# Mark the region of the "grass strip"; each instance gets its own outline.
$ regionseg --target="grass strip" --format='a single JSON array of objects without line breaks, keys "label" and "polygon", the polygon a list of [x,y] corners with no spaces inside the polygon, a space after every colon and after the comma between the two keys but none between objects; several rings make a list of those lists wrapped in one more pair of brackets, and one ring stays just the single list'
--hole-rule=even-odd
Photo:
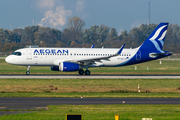
[{"label": "grass strip", "polygon": [[[0,79],[0,97],[79,97],[82,95],[85,97],[154,97],[171,98],[169,97],[175,98],[179,98],[180,96],[180,79],[126,79]],[[140,86],[141,93],[138,93],[138,83]]]},{"label": "grass strip", "polygon": [[180,94],[178,93],[0,93],[0,97],[54,97],[71,98],[80,98],[82,96],[85,98],[180,98]]},{"label": "grass strip", "polygon": [[[146,74],[151,75],[180,75],[180,62],[176,60],[172,60],[162,61],[162,64],[159,64],[159,60],[154,60],[156,61],[152,61],[134,65],[117,67],[102,67],[101,69],[97,68],[90,68],[91,74],[93,75],[98,74],[103,74],[112,75],[116,74],[131,75],[148,75]],[[6,63],[4,59],[0,59],[0,74],[25,74],[27,69],[27,67],[25,66],[21,66],[13,65]],[[62,72],[52,71],[51,72],[50,67],[36,66],[31,66],[31,70],[30,71],[32,75],[40,74],[43,75],[45,74],[50,75],[68,75],[66,74],[72,75],[76,75],[79,73],[77,72]],[[135,69],[135,65],[137,69],[136,71]],[[148,66],[148,71],[147,69]]]},{"label": "grass strip", "polygon": [[30,113],[20,114],[8,115],[2,116],[1,115],[0,120],[5,120],[3,119],[10,120],[17,120],[32,119],[45,120],[43,119],[50,120],[54,119],[61,120],[65,120],[66,116],[66,114],[82,114],[83,116],[83,120],[114,120],[116,114],[120,115],[120,120],[140,120],[143,118],[152,118],[156,120],[178,120],[180,117],[180,105],[130,105],[122,104],[120,105],[57,105],[49,106],[48,105],[49,109],[48,111],[43,111]]}]

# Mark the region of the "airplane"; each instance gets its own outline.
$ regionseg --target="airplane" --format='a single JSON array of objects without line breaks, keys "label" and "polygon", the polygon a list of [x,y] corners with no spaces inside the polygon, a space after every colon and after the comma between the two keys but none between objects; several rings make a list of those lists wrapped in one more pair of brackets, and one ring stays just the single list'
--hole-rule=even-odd
[{"label": "airplane", "polygon": [[[13,52],[12,55],[7,56],[5,60],[6,62],[11,64],[18,65],[27,66],[27,70],[26,74],[29,75],[30,73],[30,66],[50,66],[51,70],[54,71],[67,71],[65,72],[74,71],[78,71],[79,75],[90,75],[91,72],[87,69],[93,67],[114,67],[131,65],[145,62],[158,59],[172,55],[172,52],[167,51],[163,51],[162,49],[167,31],[168,25],[169,23],[164,22],[166,23],[160,23],[156,28],[144,42],[143,44],[136,48],[132,49],[126,49],[124,48],[125,44],[120,48],[119,49],[115,48],[94,48],[94,44],[92,47],[88,48],[46,48],[42,47],[36,48],[25,48],[19,49]],[[85,71],[82,69],[86,69]]]}]

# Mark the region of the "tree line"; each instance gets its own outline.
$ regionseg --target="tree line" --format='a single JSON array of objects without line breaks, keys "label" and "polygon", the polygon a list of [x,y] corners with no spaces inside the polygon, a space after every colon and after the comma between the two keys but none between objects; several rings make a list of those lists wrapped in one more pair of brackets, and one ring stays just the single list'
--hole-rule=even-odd
[{"label": "tree line", "polygon": [[[125,48],[134,48],[140,46],[147,38],[157,26],[159,24],[151,24],[147,25],[145,24],[141,24],[140,27],[136,27],[132,29],[128,32],[126,30],[122,31],[120,35],[118,35],[117,31],[115,28],[111,28],[107,26],[103,25],[98,26],[98,25],[91,26],[89,29],[84,29],[85,23],[81,18],[77,17],[71,17],[73,18],[69,18],[69,21],[66,28],[65,29],[61,31],[57,29],[47,27],[39,26],[28,26],[23,29],[21,28],[17,28],[11,31],[9,30],[5,30],[2,28],[0,28],[0,52],[6,52],[13,51],[20,48],[26,47],[26,45],[37,45],[40,47],[89,47],[93,44],[95,44],[95,47],[101,47],[103,46],[107,48],[117,48],[121,47],[122,44],[126,44]],[[167,33],[163,49],[169,51],[176,53],[179,53],[180,43],[180,26],[176,24],[170,24]]]}]

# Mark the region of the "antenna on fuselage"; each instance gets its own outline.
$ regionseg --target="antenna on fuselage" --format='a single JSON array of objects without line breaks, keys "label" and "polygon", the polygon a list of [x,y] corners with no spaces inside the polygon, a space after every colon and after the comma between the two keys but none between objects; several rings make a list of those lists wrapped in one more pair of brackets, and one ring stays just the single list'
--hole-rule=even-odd
[{"label": "antenna on fuselage", "polygon": [[38,45],[26,45],[27,48],[38,48]]}]

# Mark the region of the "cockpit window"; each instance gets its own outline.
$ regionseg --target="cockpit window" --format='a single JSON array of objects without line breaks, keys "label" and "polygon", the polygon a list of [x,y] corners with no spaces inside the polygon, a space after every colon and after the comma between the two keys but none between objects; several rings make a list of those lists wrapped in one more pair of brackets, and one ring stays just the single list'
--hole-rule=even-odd
[{"label": "cockpit window", "polygon": [[21,52],[13,52],[12,55],[22,56],[20,55],[22,55]]}]

